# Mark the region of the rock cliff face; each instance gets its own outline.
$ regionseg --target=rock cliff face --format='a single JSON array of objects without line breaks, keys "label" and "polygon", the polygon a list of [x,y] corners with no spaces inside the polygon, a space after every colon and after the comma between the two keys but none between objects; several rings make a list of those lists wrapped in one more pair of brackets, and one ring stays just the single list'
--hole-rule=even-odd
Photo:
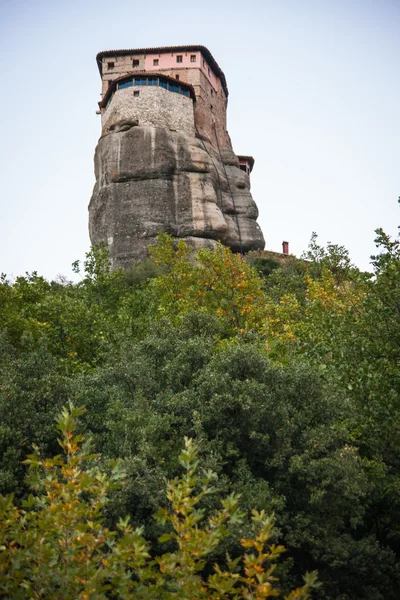
[{"label": "rock cliff face", "polygon": [[126,267],[133,261],[146,258],[149,244],[154,244],[158,232],[166,232],[177,238],[183,239],[196,248],[214,246],[218,240],[235,251],[259,250],[264,248],[264,239],[260,228],[257,223],[258,211],[250,192],[250,183],[248,175],[240,169],[236,155],[230,150],[222,149],[222,162],[218,150],[205,140],[172,131],[168,127],[139,126],[132,120],[115,122],[110,131],[100,138],[95,154],[95,166],[96,182],[89,207],[89,230],[92,243],[96,244],[103,241],[109,246],[112,265]]}]

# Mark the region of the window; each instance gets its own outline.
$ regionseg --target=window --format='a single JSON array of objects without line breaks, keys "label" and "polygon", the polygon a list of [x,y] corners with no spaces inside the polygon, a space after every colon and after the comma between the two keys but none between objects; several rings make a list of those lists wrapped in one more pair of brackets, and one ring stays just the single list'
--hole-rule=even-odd
[{"label": "window", "polygon": [[123,82],[118,83],[117,88],[119,89],[123,89],[129,87],[133,85],[133,81],[132,80],[128,80]]},{"label": "window", "polygon": [[207,67],[206,66],[205,60],[203,58],[203,68]]},{"label": "window", "polygon": [[115,63],[113,62],[108,62],[107,65],[108,70],[110,70],[114,69]]},{"label": "window", "polygon": [[[191,93],[185,84],[180,84],[179,81],[169,79],[162,77],[155,77],[142,75],[142,76],[128,79],[119,82],[115,85],[117,90],[133,86],[159,86],[169,91],[183,95],[189,98],[191,97]],[[108,99],[105,109],[107,109],[111,102],[113,97],[113,93]],[[137,97],[141,94],[136,88],[133,92],[133,97]],[[213,106],[211,104],[211,110],[213,110]]]},{"label": "window", "polygon": [[138,67],[139,65],[139,59],[133,59],[132,62],[132,66],[134,67]]},{"label": "window", "polygon": [[153,66],[159,66],[159,59],[153,59]]},{"label": "window", "polygon": [[196,55],[190,55],[190,62],[192,63],[196,62]]},{"label": "window", "polygon": [[176,75],[175,79],[176,77],[176,80],[180,81],[179,80],[179,75]]},{"label": "window", "polygon": [[208,75],[211,76],[211,72],[209,66],[208,69]]},{"label": "window", "polygon": [[182,63],[183,59],[183,56],[181,55],[177,55],[176,58],[176,62],[178,63]]}]

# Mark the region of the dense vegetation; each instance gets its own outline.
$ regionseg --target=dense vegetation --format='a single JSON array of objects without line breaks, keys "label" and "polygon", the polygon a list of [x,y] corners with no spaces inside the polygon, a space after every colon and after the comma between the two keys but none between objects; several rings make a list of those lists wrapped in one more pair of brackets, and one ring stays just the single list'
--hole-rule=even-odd
[{"label": "dense vegetation", "polygon": [[[167,484],[167,497],[171,507],[160,507],[154,518],[162,525],[168,523],[170,529],[159,538],[160,542],[173,541],[174,550],[152,558],[150,545],[143,536],[143,527],[133,529],[128,518],[119,518],[116,531],[103,526],[104,509],[109,493],[125,476],[119,461],[115,461],[108,475],[95,462],[101,457],[89,454],[89,445],[83,443],[83,436],[75,433],[77,418],[84,411],[70,404],[69,410],[64,409],[59,417],[60,443],[65,455],[42,459],[38,447],[24,462],[30,466],[29,482],[33,491],[19,509],[14,505],[12,497],[0,498],[3,550],[0,554],[0,582],[2,594],[14,598],[78,599],[105,598],[156,600],[180,598],[190,600],[194,598],[261,599],[279,596],[274,577],[275,563],[285,548],[274,544],[268,545],[273,529],[273,520],[262,511],[253,511],[252,518],[256,531],[253,537],[238,540],[245,552],[234,559],[228,556],[224,566],[215,565],[213,574],[207,575],[204,568],[211,552],[229,533],[231,524],[242,524],[244,514],[238,509],[238,495],[232,494],[221,501],[222,508],[209,515],[199,505],[204,497],[214,492],[210,482],[217,476],[211,471],[199,473],[197,449],[192,440],[185,438],[185,448],[179,457],[185,473]],[[286,596],[287,600],[309,600],[311,590],[319,587],[315,572],[306,575],[304,585]]]},{"label": "dense vegetation", "polygon": [[[148,262],[133,267],[129,273],[111,271],[105,248],[92,249],[84,263],[79,285],[64,281],[48,282],[34,272],[11,283],[3,276],[0,288],[0,494],[14,493],[14,501],[2,500],[3,521],[8,511],[39,510],[33,499],[41,497],[40,484],[30,501],[25,458],[35,443],[44,462],[60,453],[54,421],[68,402],[87,407],[79,428],[91,442],[103,471],[112,481],[116,459],[126,475],[117,489],[110,489],[103,527],[113,532],[122,518],[129,515],[131,531],[140,526],[154,560],[176,551],[176,539],[162,520],[152,518],[158,507],[173,508],[171,486],[167,498],[165,481],[178,477],[185,436],[194,439],[202,468],[215,472],[214,492],[198,499],[206,517],[221,509],[221,499],[240,493],[241,518],[233,521],[204,558],[202,581],[211,581],[214,563],[227,570],[226,553],[238,561],[244,552],[240,539],[255,539],[252,509],[274,516],[274,528],[269,520],[268,538],[288,548],[275,571],[283,594],[303,584],[303,575],[316,569],[321,586],[313,592],[313,598],[344,600],[394,600],[400,596],[400,243],[377,230],[378,255],[372,259],[374,275],[362,273],[353,266],[345,249],[331,244],[321,249],[314,235],[305,260],[287,259],[280,264],[258,258],[246,261],[221,246],[215,251],[201,250],[194,261],[189,248],[162,235]],[[2,529],[1,553],[10,552],[9,524]],[[21,587],[11,597],[44,597]],[[21,535],[15,520],[14,535]]]}]

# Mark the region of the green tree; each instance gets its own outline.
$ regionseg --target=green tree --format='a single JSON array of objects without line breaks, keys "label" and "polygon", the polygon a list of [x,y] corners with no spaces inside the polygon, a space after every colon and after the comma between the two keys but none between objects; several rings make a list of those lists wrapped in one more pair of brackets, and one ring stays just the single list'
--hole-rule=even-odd
[{"label": "green tree", "polygon": [[[307,260],[289,260],[262,279],[226,248],[201,252],[197,261],[188,247],[163,237],[155,255],[160,265],[149,263],[129,277],[112,271],[104,247],[90,253],[81,283],[47,282],[34,273],[12,283],[3,278],[0,287],[0,484],[3,494],[14,490],[17,504],[28,494],[21,459],[32,442],[36,443],[44,460],[58,452],[52,417],[69,398],[88,407],[81,424],[105,463],[110,459],[122,459],[126,476],[121,487],[110,491],[103,525],[115,531],[120,514],[130,514],[132,528],[143,526],[154,558],[166,553],[164,543],[158,541],[164,527],[151,517],[159,504],[165,504],[164,479],[177,477],[183,436],[197,438],[204,467],[218,473],[217,493],[204,496],[201,505],[208,519],[218,508],[220,498],[239,491],[246,514],[254,507],[277,516],[274,541],[284,540],[291,555],[276,568],[281,575],[283,593],[300,584],[303,571],[318,568],[324,587],[317,591],[318,599],[363,600],[396,600],[400,592],[399,543],[398,321],[399,269],[398,242],[378,231],[379,254],[374,258],[375,276],[369,278],[352,267],[345,250],[333,245],[321,250],[315,239]],[[242,552],[238,538],[250,538],[253,525],[247,516],[207,555],[204,573],[210,576],[213,563],[223,564],[226,550],[235,558]]]},{"label": "green tree", "polygon": [[379,252],[372,260],[374,276],[363,274],[352,267],[347,253],[342,248],[331,245],[325,250],[316,245],[315,239],[308,256],[309,264],[304,280],[306,285],[304,298],[290,296],[292,305],[285,296],[284,280],[280,280],[280,298],[272,297],[269,303],[271,315],[289,329],[291,337],[285,337],[283,326],[279,329],[273,322],[272,333],[280,341],[272,349],[278,359],[299,357],[315,366],[321,373],[323,379],[345,399],[347,410],[339,422],[348,430],[348,446],[358,448],[359,455],[365,460],[365,472],[369,480],[370,493],[361,529],[362,535],[374,535],[381,546],[393,549],[397,554],[400,550],[399,511],[400,424],[399,349],[400,264],[399,239],[393,240],[381,230],[377,230],[376,242]]},{"label": "green tree", "polygon": [[[41,459],[38,449],[25,461],[30,467],[30,485],[34,491],[19,509],[13,502],[12,496],[0,498],[0,594],[15,598],[50,598],[81,599],[114,597],[123,598],[200,598],[250,598],[259,599],[279,596],[273,574],[276,561],[284,550],[282,546],[268,545],[274,521],[254,510],[253,521],[259,527],[255,538],[241,539],[244,554],[233,561],[228,556],[225,565],[214,565],[214,574],[208,577],[203,575],[204,559],[222,540],[230,523],[240,522],[241,514],[238,508],[238,498],[232,495],[223,500],[222,507],[208,521],[199,505],[203,497],[213,492],[211,481],[216,477],[210,470],[199,476],[197,449],[191,440],[186,440],[186,447],[179,459],[186,473],[168,484],[167,497],[171,506],[159,510],[156,517],[160,522],[169,524],[171,531],[162,535],[160,542],[173,540],[174,550],[152,560],[149,545],[143,537],[141,529],[132,529],[128,519],[120,519],[117,532],[109,529],[103,525],[103,513],[108,494],[124,476],[119,463],[110,464],[108,473],[90,464],[100,457],[90,454],[89,445],[83,443],[83,436],[75,434],[76,420],[83,410],[71,406],[69,411],[64,409],[58,421],[61,437],[59,441],[64,453],[51,459]],[[286,599],[309,598],[311,589],[316,586],[316,573],[306,574],[304,586],[292,592]]]},{"label": "green tree", "polygon": [[152,280],[151,284],[156,291],[159,302],[159,312],[169,318],[178,318],[194,310],[199,310],[208,314],[218,316],[225,325],[228,336],[262,329],[264,314],[264,306],[262,288],[262,281],[255,270],[239,254],[234,254],[225,246],[218,244],[214,250],[202,249],[194,253],[182,240],[175,246],[174,239],[165,234],[158,236],[158,245],[151,249],[152,259],[165,270],[165,274]]}]

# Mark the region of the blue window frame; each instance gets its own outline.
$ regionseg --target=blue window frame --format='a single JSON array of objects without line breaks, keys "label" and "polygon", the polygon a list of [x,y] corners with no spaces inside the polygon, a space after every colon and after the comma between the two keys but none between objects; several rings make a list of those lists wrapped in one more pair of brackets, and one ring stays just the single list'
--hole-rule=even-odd
[{"label": "blue window frame", "polygon": [[[121,82],[116,83],[116,90],[127,88],[133,86],[159,86],[172,92],[176,93],[180,93],[186,97],[190,97],[190,91],[177,81],[169,81],[162,78],[154,77],[142,77],[144,76],[132,78]],[[111,102],[112,96],[108,100],[106,107],[107,108]]]},{"label": "blue window frame", "polygon": [[118,89],[121,89],[129,87],[133,85],[133,81],[132,80],[128,80],[123,82],[118,83]]},{"label": "blue window frame", "polygon": [[173,83],[169,83],[168,86],[169,91],[176,92],[174,93],[179,93],[179,85]]}]

